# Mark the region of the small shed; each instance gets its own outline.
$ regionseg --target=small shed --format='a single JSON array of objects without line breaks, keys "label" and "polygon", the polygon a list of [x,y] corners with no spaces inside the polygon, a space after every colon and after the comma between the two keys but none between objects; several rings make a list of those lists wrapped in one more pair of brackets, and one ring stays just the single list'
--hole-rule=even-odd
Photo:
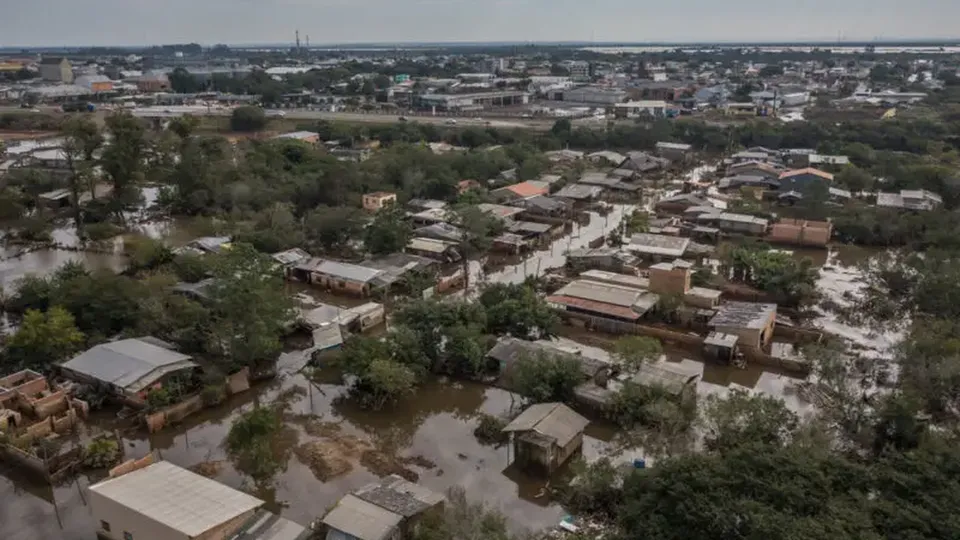
[{"label": "small shed", "polygon": [[703,356],[709,360],[722,364],[731,364],[735,356],[737,344],[739,337],[734,334],[729,334],[717,332],[711,332],[704,341],[703,348]]},{"label": "small shed", "polygon": [[504,428],[504,432],[513,434],[513,445],[515,460],[520,466],[551,473],[561,466],[575,453],[582,448],[583,435],[589,421],[562,403],[543,403],[530,406]]}]

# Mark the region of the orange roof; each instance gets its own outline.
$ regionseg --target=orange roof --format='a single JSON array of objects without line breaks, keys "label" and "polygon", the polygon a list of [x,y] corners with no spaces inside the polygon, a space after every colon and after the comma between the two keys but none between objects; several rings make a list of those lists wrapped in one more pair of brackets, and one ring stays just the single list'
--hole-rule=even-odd
[{"label": "orange roof", "polygon": [[462,180],[458,183],[458,187],[463,188],[471,187],[473,186],[477,186],[480,184],[476,180],[468,179],[464,180]]},{"label": "orange roof", "polygon": [[834,175],[817,169],[808,167],[807,168],[792,170],[783,172],[780,176],[780,179],[783,179],[804,174],[812,174],[831,181],[834,179]]},{"label": "orange roof", "polygon": [[521,182],[504,188],[519,196],[524,198],[547,194],[549,189],[527,182]]}]

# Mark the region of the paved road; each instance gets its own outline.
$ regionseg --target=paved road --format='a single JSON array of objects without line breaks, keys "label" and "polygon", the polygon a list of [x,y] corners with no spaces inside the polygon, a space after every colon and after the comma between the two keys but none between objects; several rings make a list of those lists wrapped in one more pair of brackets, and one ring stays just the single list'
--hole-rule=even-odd
[{"label": "paved road", "polygon": [[[482,118],[410,115],[406,117],[409,122],[438,125],[488,127],[504,129],[527,129],[541,131],[549,130],[555,121],[551,119],[500,118]],[[396,114],[385,114],[321,111],[301,109],[287,109],[282,112],[282,118],[290,120],[327,120],[354,123],[364,123],[387,124],[399,122],[401,116]],[[158,106],[130,110],[134,115],[147,118],[170,118],[188,114],[199,116],[226,116],[230,114],[230,109],[222,109],[187,106]],[[41,106],[34,110],[11,106],[0,106],[0,113],[37,114],[48,114],[61,112],[58,107]],[[268,116],[279,119],[280,113],[268,110]],[[109,112],[101,109],[94,114],[99,117]]]}]

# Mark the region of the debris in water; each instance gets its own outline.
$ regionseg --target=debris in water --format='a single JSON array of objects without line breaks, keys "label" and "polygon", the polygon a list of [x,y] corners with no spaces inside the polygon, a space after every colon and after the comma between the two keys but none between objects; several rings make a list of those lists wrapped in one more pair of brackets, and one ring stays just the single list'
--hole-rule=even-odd
[{"label": "debris in water", "polygon": [[421,467],[425,469],[432,469],[436,467],[436,463],[422,455],[418,455],[416,456],[403,458],[399,458],[399,461],[407,465],[415,465]]},{"label": "debris in water", "polygon": [[398,475],[411,482],[417,482],[420,476],[415,472],[403,466],[398,459],[378,450],[368,450],[363,453],[360,460],[361,464],[377,475],[382,477],[394,474]]},{"label": "debris in water", "polygon": [[211,461],[201,462],[189,468],[189,470],[208,478],[213,478],[219,474],[223,467],[224,461]]}]

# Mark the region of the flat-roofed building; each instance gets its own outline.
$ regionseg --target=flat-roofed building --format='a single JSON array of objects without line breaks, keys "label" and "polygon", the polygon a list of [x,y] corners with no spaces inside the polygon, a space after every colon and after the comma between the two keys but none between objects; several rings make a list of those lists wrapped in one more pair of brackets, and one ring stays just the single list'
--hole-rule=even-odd
[{"label": "flat-roofed building", "polygon": [[759,349],[769,343],[772,337],[776,320],[777,308],[776,304],[741,302],[727,302],[720,305],[714,317],[709,321],[709,325],[714,331],[724,334],[731,334],[739,336],[739,344]]}]

